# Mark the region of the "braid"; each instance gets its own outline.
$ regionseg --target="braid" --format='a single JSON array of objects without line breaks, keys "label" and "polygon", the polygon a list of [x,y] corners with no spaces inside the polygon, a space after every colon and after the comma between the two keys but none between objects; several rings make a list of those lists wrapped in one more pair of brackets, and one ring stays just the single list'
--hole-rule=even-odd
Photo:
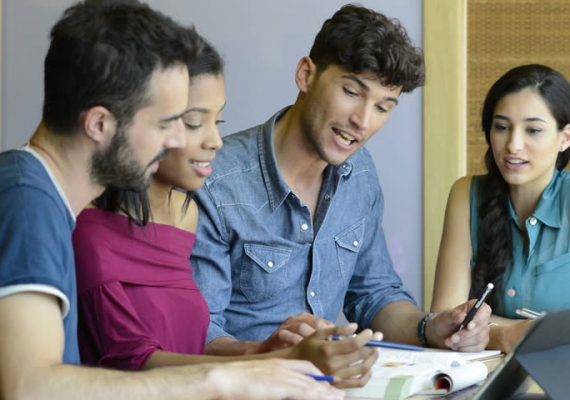
[{"label": "braid", "polygon": [[492,152],[489,148],[485,156],[485,162],[489,173],[482,178],[478,196],[479,204],[478,214],[482,217],[477,234],[478,238],[478,247],[476,255],[476,264],[472,271],[472,282],[470,297],[478,297],[488,283],[493,282],[496,288],[487,300],[494,310],[499,306],[500,298],[499,294],[502,293],[504,273],[512,262],[512,234],[510,226],[510,218],[508,206],[509,196],[508,186],[499,171],[494,161]]}]

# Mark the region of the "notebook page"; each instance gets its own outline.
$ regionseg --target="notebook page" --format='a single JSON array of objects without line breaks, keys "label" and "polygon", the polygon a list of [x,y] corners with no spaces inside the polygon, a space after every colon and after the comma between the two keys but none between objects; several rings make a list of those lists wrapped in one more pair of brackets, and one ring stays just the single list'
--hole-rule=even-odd
[{"label": "notebook page", "polygon": [[379,357],[375,364],[380,365],[387,363],[402,363],[407,364],[426,363],[431,364],[445,368],[450,366],[461,365],[469,361],[482,360],[494,357],[500,356],[500,351],[490,350],[473,353],[465,353],[448,350],[427,349],[424,351],[412,351],[389,349],[379,349]]}]

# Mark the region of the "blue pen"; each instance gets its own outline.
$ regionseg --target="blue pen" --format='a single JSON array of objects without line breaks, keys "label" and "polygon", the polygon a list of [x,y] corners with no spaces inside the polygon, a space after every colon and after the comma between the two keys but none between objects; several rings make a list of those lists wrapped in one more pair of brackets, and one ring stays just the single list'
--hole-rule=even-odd
[{"label": "blue pen", "polygon": [[319,375],[307,374],[316,381],[322,381],[327,382],[330,384],[334,383],[334,376],[328,375]]},{"label": "blue pen", "polygon": [[[400,350],[415,351],[422,351],[426,350],[422,347],[415,346],[390,342],[375,340],[371,340],[365,345],[368,347],[374,347],[392,349]],[[338,341],[344,338],[340,336],[332,336],[330,340]]]}]

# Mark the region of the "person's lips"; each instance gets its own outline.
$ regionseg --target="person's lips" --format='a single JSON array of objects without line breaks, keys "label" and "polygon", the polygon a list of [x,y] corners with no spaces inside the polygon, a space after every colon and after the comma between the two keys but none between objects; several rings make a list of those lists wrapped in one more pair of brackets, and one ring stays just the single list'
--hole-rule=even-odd
[{"label": "person's lips", "polygon": [[204,177],[204,178],[209,176],[213,173],[213,169],[211,165],[213,160],[189,160],[189,163],[197,174],[202,177]]}]

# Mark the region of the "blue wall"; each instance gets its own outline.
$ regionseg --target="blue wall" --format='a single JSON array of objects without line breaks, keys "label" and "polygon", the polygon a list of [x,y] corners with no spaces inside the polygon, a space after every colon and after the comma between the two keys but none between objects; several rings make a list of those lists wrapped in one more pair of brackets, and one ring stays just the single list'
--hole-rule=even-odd
[{"label": "blue wall", "polygon": [[[199,31],[220,49],[225,58],[227,67],[228,101],[224,133],[230,133],[262,122],[280,108],[293,102],[296,96],[293,74],[299,58],[307,54],[313,39],[325,19],[346,2],[333,0],[154,0],[148,2],[154,7],[186,23],[194,23]],[[423,169],[422,106],[422,91],[418,90],[411,94],[404,95],[390,122],[367,146],[376,161],[386,200],[384,224],[392,257],[399,273],[418,301],[422,300],[423,254],[422,174]],[[4,0],[2,97],[3,105],[2,149],[17,147],[24,143],[33,131],[40,117],[42,98],[42,64],[48,44],[49,30],[66,6],[74,2],[67,0]],[[399,19],[416,45],[423,46],[422,0],[365,0],[358,3]]]}]

